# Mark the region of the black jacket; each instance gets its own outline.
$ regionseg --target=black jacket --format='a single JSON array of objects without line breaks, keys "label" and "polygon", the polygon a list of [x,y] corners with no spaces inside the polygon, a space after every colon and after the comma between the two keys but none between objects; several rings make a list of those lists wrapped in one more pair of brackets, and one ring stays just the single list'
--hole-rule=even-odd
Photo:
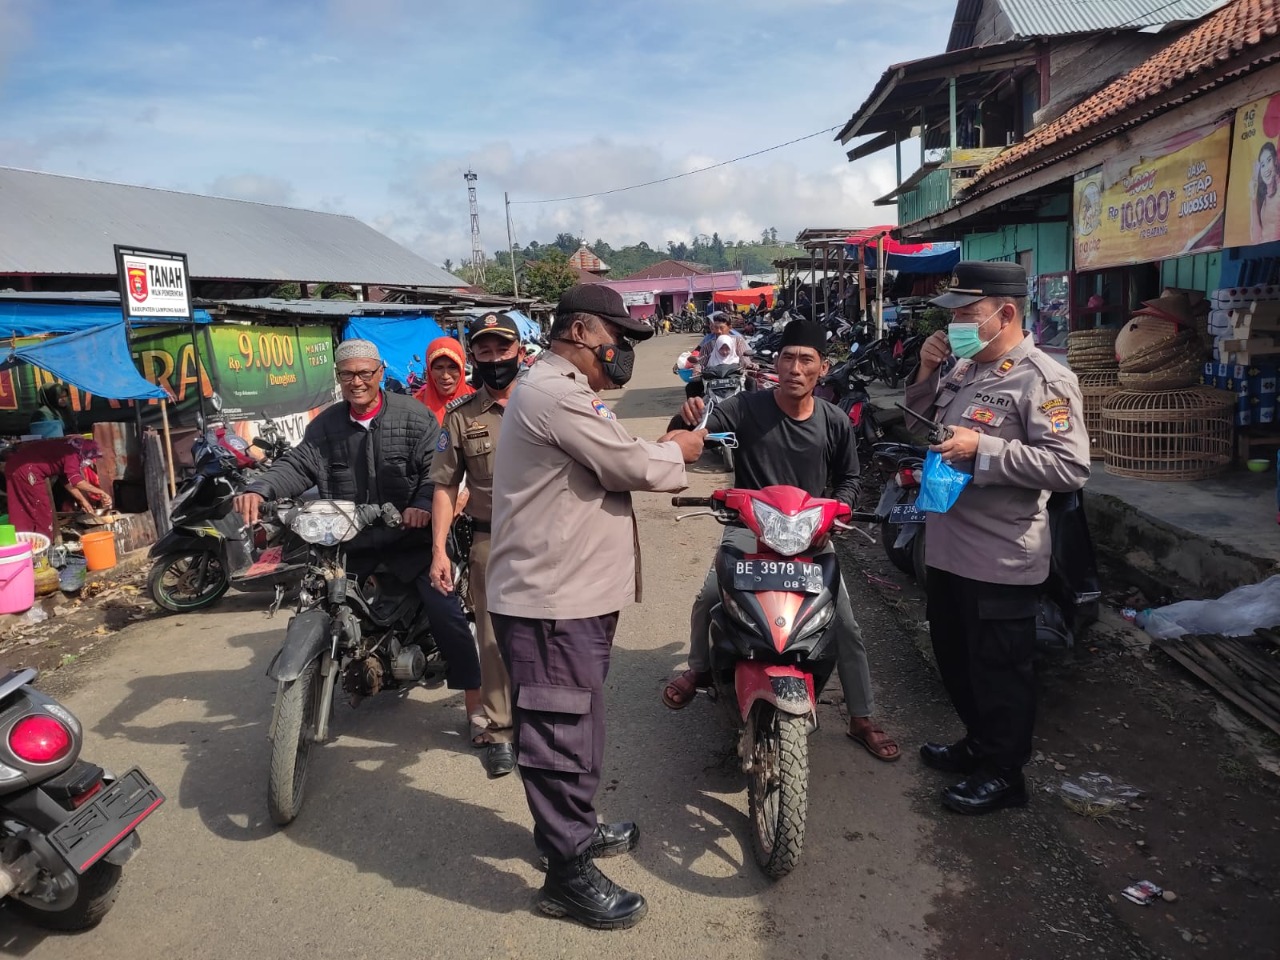
[{"label": "black jacket", "polygon": [[[245,488],[270,500],[296,497],[315,485],[321,498],[348,500],[358,503],[390,503],[401,511],[411,506],[430,511],[435,486],[428,479],[440,427],[431,410],[412,397],[383,392],[383,406],[367,430],[352,422],[347,403],[341,400],[320,413],[307,427],[301,442],[282,455],[263,477]],[[374,527],[364,530],[353,544],[353,552],[382,549],[394,545],[413,553],[412,558],[399,553],[397,562],[416,567],[430,562],[430,538],[426,530],[405,531]]]}]

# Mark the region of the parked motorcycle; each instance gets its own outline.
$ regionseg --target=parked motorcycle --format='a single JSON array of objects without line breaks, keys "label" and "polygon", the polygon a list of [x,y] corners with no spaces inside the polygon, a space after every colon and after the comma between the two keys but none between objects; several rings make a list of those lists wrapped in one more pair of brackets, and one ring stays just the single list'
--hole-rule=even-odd
[{"label": "parked motorcycle", "polygon": [[271,753],[267,804],[272,820],[283,827],[301,812],[311,749],[327,740],[336,687],[340,684],[352,706],[380,691],[397,688],[421,679],[435,650],[415,587],[397,580],[391,571],[381,567],[369,576],[358,577],[348,574],[346,544],[372,524],[398,527],[402,518],[394,506],[362,505],[340,500],[318,500],[300,504],[263,504],[263,516],[277,516],[309,549],[294,617],[289,622],[282,647],[268,666],[268,674],[278,685],[270,731]]},{"label": "parked motorcycle", "polygon": [[0,679],[0,897],[10,897],[14,909],[36,925],[63,931],[83,930],[96,925],[115,904],[123,868],[142,848],[136,828],[166,800],[141,770],[133,768],[119,777],[79,757],[83,741],[82,726],[66,707],[32,687],[38,671],[30,668],[6,672]]},{"label": "parked motorcycle", "polygon": [[854,357],[850,357],[820,380],[814,395],[834,403],[847,413],[855,434],[859,462],[864,472],[872,459],[875,446],[883,440],[885,432],[875,414],[866,383],[857,373],[857,364]]},{"label": "parked motorcycle", "polygon": [[[705,397],[708,413],[713,406],[723,402],[740,393],[745,389],[746,373],[740,363],[718,365],[706,368],[702,372],[703,397]],[[725,469],[731,473],[734,469],[734,453],[735,445],[731,443],[719,442],[725,465]]]},{"label": "parked motorcycle", "polygon": [[233,498],[270,462],[289,448],[275,422],[267,420],[262,435],[252,444],[265,454],[261,462],[240,455],[209,430],[192,447],[196,458],[194,474],[184,482],[170,506],[171,528],[148,552],[153,561],[147,587],[157,605],[176,613],[212,606],[231,587],[272,586],[298,571],[298,566],[284,563],[284,528],[269,524],[255,537],[232,507]]},{"label": "parked motorcycle", "polygon": [[778,880],[796,867],[803,846],[808,799],[808,735],[817,728],[816,700],[835,668],[836,650],[832,628],[841,575],[835,553],[813,555],[835,528],[848,529],[848,520],[872,520],[871,515],[854,515],[846,504],[830,499],[813,498],[793,486],[771,486],[761,490],[721,489],[706,497],[673,497],[674,506],[705,507],[707,511],[676,517],[711,516],[722,524],[743,523],[757,538],[757,550],[745,554],[730,545],[721,545],[714,564],[722,600],[711,612],[710,653],[714,697],[725,706],[738,734],[738,753],[747,779],[754,857],[767,875]]},{"label": "parked motorcycle", "polygon": [[924,551],[924,532],[925,514],[914,505],[919,493],[926,447],[899,443],[880,443],[873,448],[872,463],[875,472],[884,479],[884,486],[875,512],[880,521],[880,538],[885,554],[897,569],[913,577],[923,586],[926,579]]}]

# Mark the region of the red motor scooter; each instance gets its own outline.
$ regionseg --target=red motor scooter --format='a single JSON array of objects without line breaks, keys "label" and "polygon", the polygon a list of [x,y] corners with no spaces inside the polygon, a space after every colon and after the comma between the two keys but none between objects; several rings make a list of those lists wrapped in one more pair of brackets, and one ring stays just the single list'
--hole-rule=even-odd
[{"label": "red motor scooter", "polygon": [[729,489],[715,491],[710,497],[673,497],[674,506],[706,507],[710,510],[676,517],[711,516],[723,524],[742,524],[756,536],[756,550],[747,553],[723,543],[714,560],[721,601],[713,610],[710,629],[711,695],[726,706],[738,732],[738,752],[747,777],[754,857],[768,876],[778,880],[797,865],[803,844],[808,798],[808,735],[817,728],[817,698],[835,668],[837,650],[833,625],[841,573],[835,553],[819,553],[834,529],[851,529],[848,521],[870,522],[872,514],[854,514],[847,505],[833,499],[814,498],[794,486],[770,486],[761,490]]}]

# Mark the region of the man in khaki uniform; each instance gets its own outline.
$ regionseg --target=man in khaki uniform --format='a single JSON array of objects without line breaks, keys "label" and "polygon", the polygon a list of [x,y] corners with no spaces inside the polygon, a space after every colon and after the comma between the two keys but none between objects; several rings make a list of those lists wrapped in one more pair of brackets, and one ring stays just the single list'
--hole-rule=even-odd
[{"label": "man in khaki uniform", "polygon": [[599,284],[571,287],[560,300],[550,335],[551,345],[518,384],[505,410],[494,479],[493,537],[487,583],[490,613],[512,683],[516,755],[534,825],[535,843],[549,864],[539,906],[544,912],[603,929],[632,927],[647,910],[643,897],[618,887],[595,867],[594,858],[632,850],[640,837],[635,823],[599,824],[594,806],[604,756],[605,724],[603,689],[620,609],[640,598],[639,547],[630,491],[678,491],[686,487],[685,463],[698,459],[705,431],[673,431],[654,444],[631,436],[596,392],[627,383],[635,359],[630,341],[648,339],[654,332],[645,321],[632,318],[617,292]]},{"label": "man in khaki uniform", "polygon": [[907,407],[952,428],[953,435],[932,448],[956,469],[973,476],[949,511],[927,514],[926,547],[928,616],[934,653],[947,691],[967,733],[954,744],[925,743],[920,750],[928,766],[967,778],[943,792],[943,805],[960,813],[981,814],[1027,802],[1021,770],[1031,755],[1036,696],[1033,662],[1039,595],[1049,574],[1051,546],[1047,504],[1049,493],[1081,490],[1089,476],[1089,445],[1076,375],[1038,349],[1023,327],[1027,282],[1024,268],[1015,263],[966,261],[957,265],[948,292],[932,303],[954,311],[949,329],[932,334],[922,347],[920,367],[906,394]]},{"label": "man in khaki uniform", "polygon": [[[474,535],[470,552],[469,598],[475,619],[482,675],[480,702],[484,716],[471,718],[473,742],[486,747],[484,765],[491,779],[503,776],[514,770],[515,758],[511,738],[510,682],[489,617],[485,582],[490,550],[494,464],[504,409],[525,356],[516,323],[506,315],[489,313],[472,322],[467,334],[468,346],[480,385],[473,394],[454,400],[447,406],[430,473],[435,489],[432,512],[438,517],[453,517],[464,477],[470,495],[464,511],[471,518]],[[442,523],[433,527],[432,585],[443,593],[453,592],[452,565],[447,553],[448,526]]]}]

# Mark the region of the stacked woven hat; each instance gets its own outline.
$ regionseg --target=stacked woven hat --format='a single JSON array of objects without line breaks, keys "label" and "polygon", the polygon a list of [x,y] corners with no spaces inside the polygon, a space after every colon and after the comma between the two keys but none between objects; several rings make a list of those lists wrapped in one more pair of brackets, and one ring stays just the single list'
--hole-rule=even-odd
[{"label": "stacked woven hat", "polygon": [[1103,328],[1070,332],[1067,339],[1067,356],[1070,367],[1077,372],[1096,372],[1115,371],[1118,366],[1116,358],[1115,346],[1118,330]]},{"label": "stacked woven hat", "polygon": [[1175,389],[1198,383],[1203,364],[1203,348],[1194,328],[1192,311],[1186,295],[1178,292],[1167,291],[1158,299],[1144,302],[1116,337],[1114,349],[1119,368],[1119,382],[1122,387],[1147,391]]}]

